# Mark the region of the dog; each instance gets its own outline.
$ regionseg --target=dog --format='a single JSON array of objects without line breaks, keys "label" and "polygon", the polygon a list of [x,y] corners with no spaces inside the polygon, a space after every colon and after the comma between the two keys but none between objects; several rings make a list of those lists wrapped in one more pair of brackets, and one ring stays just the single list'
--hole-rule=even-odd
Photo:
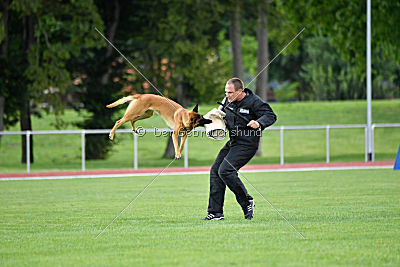
[{"label": "dog", "polygon": [[[146,119],[150,117],[154,114],[154,111],[160,114],[169,127],[173,129],[172,137],[175,151],[175,158],[181,158],[182,151],[189,132],[194,128],[199,126],[203,126],[206,124],[212,123],[212,120],[206,119],[202,115],[198,113],[198,103],[192,111],[185,109],[179,104],[171,100],[161,96],[150,94],[134,94],[120,99],[106,106],[109,109],[127,102],[130,102],[123,117],[116,122],[109,134],[109,139],[113,140],[115,132],[121,125],[129,121],[131,122],[133,131],[137,132],[135,125],[135,121]],[[178,135],[182,136],[180,147],[178,147]]]}]

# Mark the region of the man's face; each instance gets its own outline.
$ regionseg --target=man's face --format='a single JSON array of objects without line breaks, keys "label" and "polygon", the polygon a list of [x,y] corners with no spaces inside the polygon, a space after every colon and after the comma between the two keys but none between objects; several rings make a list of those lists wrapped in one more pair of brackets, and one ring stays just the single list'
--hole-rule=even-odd
[{"label": "man's face", "polygon": [[242,89],[237,89],[239,90],[235,91],[234,86],[235,85],[231,83],[227,83],[225,87],[225,94],[229,102],[232,102],[237,101],[238,95],[240,95],[242,93]]}]

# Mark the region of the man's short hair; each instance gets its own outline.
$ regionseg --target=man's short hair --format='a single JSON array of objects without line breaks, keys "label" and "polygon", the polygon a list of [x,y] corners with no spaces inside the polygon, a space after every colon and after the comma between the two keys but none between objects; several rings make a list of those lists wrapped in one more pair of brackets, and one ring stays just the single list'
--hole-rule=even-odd
[{"label": "man's short hair", "polygon": [[230,79],[226,82],[234,85],[235,92],[236,91],[240,89],[244,90],[244,84],[242,80],[238,78],[235,77]]}]

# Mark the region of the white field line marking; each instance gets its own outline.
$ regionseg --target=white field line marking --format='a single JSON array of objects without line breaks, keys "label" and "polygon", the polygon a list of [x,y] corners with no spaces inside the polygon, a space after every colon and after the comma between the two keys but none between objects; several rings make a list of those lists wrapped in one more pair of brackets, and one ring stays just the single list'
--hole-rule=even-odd
[{"label": "white field line marking", "polygon": [[[132,173],[110,174],[103,174],[83,175],[45,176],[23,177],[10,177],[0,178],[0,181],[7,181],[30,180],[43,180],[66,179],[81,179],[104,178],[111,178],[134,177],[140,176],[144,177],[149,176],[153,176],[159,174],[156,172],[149,173]],[[317,167],[295,168],[270,169],[248,170],[243,170],[240,172],[247,173],[256,173],[283,172],[293,172],[316,171],[340,170],[344,170],[383,169],[391,169],[394,167],[391,165],[387,165],[383,166],[356,166],[334,167]],[[205,174],[209,174],[209,171],[191,171],[186,172],[173,172],[163,173],[159,176],[174,175],[190,175]]]}]

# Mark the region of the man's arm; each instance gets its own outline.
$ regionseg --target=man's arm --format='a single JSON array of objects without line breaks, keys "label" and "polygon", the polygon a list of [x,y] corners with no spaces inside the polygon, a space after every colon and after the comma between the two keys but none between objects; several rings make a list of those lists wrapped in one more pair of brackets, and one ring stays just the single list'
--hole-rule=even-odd
[{"label": "man's arm", "polygon": [[255,103],[255,106],[254,111],[256,115],[259,118],[256,120],[260,125],[261,129],[263,130],[267,127],[271,126],[277,119],[277,117],[270,106],[270,105],[260,100]]}]

